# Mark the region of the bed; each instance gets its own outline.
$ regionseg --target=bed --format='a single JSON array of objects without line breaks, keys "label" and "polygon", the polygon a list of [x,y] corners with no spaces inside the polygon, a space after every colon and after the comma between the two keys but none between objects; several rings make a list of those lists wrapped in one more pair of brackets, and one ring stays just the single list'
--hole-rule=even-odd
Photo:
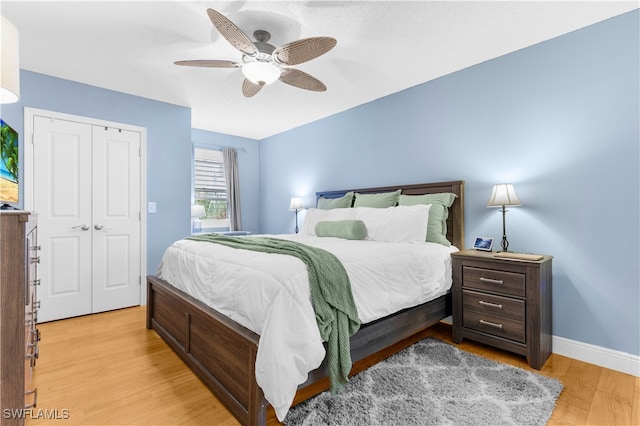
[{"label": "bed", "polygon": [[[256,363],[259,335],[156,276],[148,276],[147,328],[154,329],[199,377],[242,424],[257,425],[266,423],[268,402],[256,380]],[[451,300],[448,292],[426,303],[393,313],[385,317],[362,325],[359,331],[351,337],[351,357],[354,364],[372,363],[384,356],[390,355],[389,348],[429,327],[450,314]],[[464,181],[452,181],[389,187],[382,187],[351,190],[363,194],[373,194],[401,190],[404,195],[416,195],[442,193],[454,193],[458,197],[450,208],[447,223],[447,237],[457,248],[463,248],[464,240],[463,210],[464,202]],[[298,387],[298,393],[306,398],[325,389],[328,384],[326,362],[308,374],[306,381]],[[333,199],[343,196],[348,190],[317,192],[318,199]]]}]

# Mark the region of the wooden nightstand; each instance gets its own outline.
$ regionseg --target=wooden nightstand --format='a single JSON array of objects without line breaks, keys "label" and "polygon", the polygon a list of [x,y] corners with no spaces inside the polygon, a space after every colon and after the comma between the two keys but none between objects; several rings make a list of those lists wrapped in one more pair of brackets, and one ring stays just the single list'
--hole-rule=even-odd
[{"label": "wooden nightstand", "polygon": [[453,326],[453,342],[458,343],[467,338],[526,356],[531,366],[536,369],[541,369],[552,351],[551,309],[552,297],[552,256],[546,256],[536,261],[493,257],[495,253],[470,250],[464,250],[452,254],[453,280],[452,300]]}]

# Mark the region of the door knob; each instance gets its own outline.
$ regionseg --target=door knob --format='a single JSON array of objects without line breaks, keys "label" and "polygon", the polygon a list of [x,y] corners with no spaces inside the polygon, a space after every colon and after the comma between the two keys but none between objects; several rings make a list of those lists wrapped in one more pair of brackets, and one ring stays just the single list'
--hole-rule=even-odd
[{"label": "door knob", "polygon": [[80,228],[81,230],[86,231],[90,229],[89,225],[85,224],[81,225],[73,226],[72,229],[76,229]]},{"label": "door knob", "polygon": [[104,228],[104,225],[99,224],[95,224],[97,225],[94,225],[95,230],[100,230]]}]

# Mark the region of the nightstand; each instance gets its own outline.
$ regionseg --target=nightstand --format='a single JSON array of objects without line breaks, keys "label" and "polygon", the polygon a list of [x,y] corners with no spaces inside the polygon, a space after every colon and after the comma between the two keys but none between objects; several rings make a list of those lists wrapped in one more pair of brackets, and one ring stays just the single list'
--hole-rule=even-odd
[{"label": "nightstand", "polygon": [[470,250],[464,250],[452,254],[453,282],[452,295],[453,339],[454,343],[459,343],[466,338],[526,356],[532,368],[541,369],[552,351],[551,309],[552,297],[552,256],[545,256],[537,261],[493,257],[495,253]]}]

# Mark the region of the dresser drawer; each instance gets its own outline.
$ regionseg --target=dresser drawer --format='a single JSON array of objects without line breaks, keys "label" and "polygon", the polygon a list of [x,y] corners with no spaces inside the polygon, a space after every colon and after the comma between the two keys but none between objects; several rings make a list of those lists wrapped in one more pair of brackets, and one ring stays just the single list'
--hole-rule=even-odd
[{"label": "dresser drawer", "polygon": [[525,276],[524,274],[495,270],[464,266],[462,273],[462,286],[466,288],[471,288],[520,297],[525,297]]},{"label": "dresser drawer", "polygon": [[463,308],[465,313],[469,311],[475,311],[480,313],[492,315],[497,317],[519,321],[524,323],[525,319],[525,300],[516,299],[499,296],[468,290],[463,290]]},{"label": "dresser drawer", "polygon": [[525,322],[487,313],[470,310],[463,313],[463,327],[480,331],[522,343],[525,343]]}]

